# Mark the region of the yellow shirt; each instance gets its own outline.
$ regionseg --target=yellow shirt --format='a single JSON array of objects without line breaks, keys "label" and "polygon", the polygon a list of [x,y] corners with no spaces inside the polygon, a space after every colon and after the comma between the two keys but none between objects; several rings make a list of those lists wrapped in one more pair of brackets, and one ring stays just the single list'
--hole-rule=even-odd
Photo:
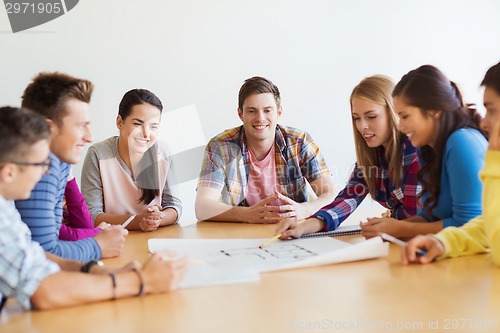
[{"label": "yellow shirt", "polygon": [[472,254],[491,252],[495,264],[500,267],[500,151],[487,150],[484,168],[480,175],[484,184],[483,195],[483,215],[473,219],[461,227],[448,227],[435,235],[444,245],[445,253],[441,258],[448,257],[455,257]]}]

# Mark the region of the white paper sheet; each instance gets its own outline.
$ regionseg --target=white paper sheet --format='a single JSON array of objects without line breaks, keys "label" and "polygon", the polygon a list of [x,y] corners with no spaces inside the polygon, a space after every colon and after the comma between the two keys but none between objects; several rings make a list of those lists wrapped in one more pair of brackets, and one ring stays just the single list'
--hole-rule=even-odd
[{"label": "white paper sheet", "polygon": [[204,264],[193,264],[188,271],[183,282],[180,287],[185,288],[216,284],[232,283],[258,280],[258,274],[264,272],[322,265],[375,258],[388,255],[388,244],[383,242],[379,237],[355,244],[346,243],[337,239],[325,237],[327,238],[302,239],[283,241],[275,240],[260,250],[258,246],[268,239],[149,239],[148,244],[149,250],[153,253],[166,250],[173,251],[180,257],[200,259]]}]

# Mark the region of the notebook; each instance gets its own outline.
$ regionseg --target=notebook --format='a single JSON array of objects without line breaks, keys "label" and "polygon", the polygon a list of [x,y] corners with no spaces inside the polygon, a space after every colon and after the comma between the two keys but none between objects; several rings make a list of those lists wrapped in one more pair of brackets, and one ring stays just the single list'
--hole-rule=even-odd
[{"label": "notebook", "polygon": [[340,226],[336,229],[332,231],[320,232],[305,234],[300,237],[301,238],[305,238],[326,237],[331,237],[338,236],[351,235],[360,234],[361,230],[360,225],[351,225],[347,226]]}]

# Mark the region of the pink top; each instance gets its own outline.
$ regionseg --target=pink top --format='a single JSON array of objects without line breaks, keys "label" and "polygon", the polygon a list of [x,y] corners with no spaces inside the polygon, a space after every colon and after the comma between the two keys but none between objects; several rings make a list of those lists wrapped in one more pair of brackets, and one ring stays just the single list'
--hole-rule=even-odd
[{"label": "pink top", "polygon": [[[259,161],[256,158],[253,152],[249,149],[249,164],[248,187],[248,193],[245,199],[250,207],[269,196],[273,195],[275,191],[279,191],[279,188],[276,170],[275,149],[275,145],[273,145],[271,149],[263,160]],[[281,205],[281,200],[275,200],[268,205],[276,206]]]},{"label": "pink top", "polygon": [[[99,160],[100,168],[105,212],[112,214],[141,214],[145,209],[145,204],[139,201],[141,193],[136,183],[121,166],[116,158]],[[163,159],[159,158],[158,163],[159,171],[159,184],[165,184],[167,176],[167,162]],[[162,208],[161,194],[146,206],[152,206],[157,205]]]},{"label": "pink top", "polygon": [[91,215],[85,203],[84,197],[81,193],[76,182],[76,178],[74,178],[66,184],[65,193],[66,202],[64,211],[63,212],[63,221],[59,233],[59,240],[74,241],[91,237],[92,237],[102,230],[99,228],[95,228]]},{"label": "pink top", "polygon": [[[174,195],[172,185],[176,180],[172,172],[167,176],[167,172],[170,168],[171,159],[165,146],[158,142],[151,149],[140,161],[136,171],[137,175],[141,175],[138,181],[118,153],[119,137],[114,136],[91,146],[86,155],[82,171],[82,193],[84,193],[88,208],[94,220],[102,213],[117,214],[123,215],[128,214],[142,214],[150,205],[158,205],[163,209],[172,208],[177,211],[177,219],[181,217],[182,207],[180,200]],[[159,195],[149,203],[139,203],[141,192],[139,186],[159,187]],[[157,168],[151,168],[154,159]]]}]

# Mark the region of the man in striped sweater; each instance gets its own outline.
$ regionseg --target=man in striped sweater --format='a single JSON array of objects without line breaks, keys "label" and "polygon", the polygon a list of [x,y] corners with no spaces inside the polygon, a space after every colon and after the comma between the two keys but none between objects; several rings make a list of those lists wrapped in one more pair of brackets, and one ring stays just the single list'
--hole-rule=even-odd
[{"label": "man in striped sweater", "polygon": [[81,157],[83,147],[93,140],[89,125],[89,104],[94,85],[90,81],[75,78],[68,75],[57,73],[41,73],[35,77],[25,90],[22,99],[22,106],[35,112],[45,117],[51,129],[52,137],[50,144],[50,166],[49,173],[43,176],[33,189],[28,200],[16,200],[16,207],[20,213],[23,221],[27,224],[31,232],[33,240],[41,244],[44,250],[67,259],[86,261],[119,256],[122,251],[127,231],[118,226],[107,228],[93,237],[76,241],[63,241],[59,239],[59,232],[61,227],[63,211],[63,199],[71,165],[78,163]]}]

